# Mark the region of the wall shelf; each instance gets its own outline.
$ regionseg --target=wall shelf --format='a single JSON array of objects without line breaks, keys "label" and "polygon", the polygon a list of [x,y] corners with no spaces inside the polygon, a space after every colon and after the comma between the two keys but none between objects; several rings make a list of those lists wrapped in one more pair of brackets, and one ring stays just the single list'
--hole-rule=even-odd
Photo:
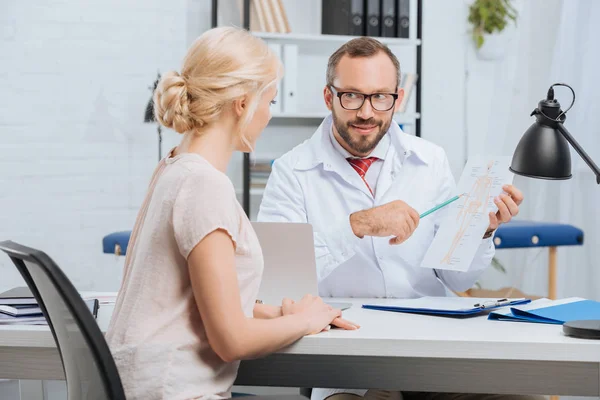
[{"label": "wall shelf", "polygon": [[[357,36],[341,35],[316,34],[282,33],[251,32],[256,36],[268,41],[283,43],[294,43],[294,44],[310,46],[326,44],[327,45],[338,46],[356,37]],[[390,46],[417,46],[421,44],[421,39],[413,39],[389,37],[377,37],[378,40]]]},{"label": "wall shelf", "polygon": [[[295,113],[274,113],[272,116],[273,119],[288,120],[296,119],[311,120],[321,120],[330,114],[327,110],[322,112]],[[403,114],[397,114],[394,116],[394,120],[399,123],[414,123],[416,119],[420,118],[420,113],[405,113]]]},{"label": "wall shelf", "polygon": [[[250,195],[253,196],[262,196],[264,193],[265,189],[263,188],[251,188],[250,191]],[[243,194],[243,190],[239,189],[237,189],[236,192],[236,194],[241,195]]]}]

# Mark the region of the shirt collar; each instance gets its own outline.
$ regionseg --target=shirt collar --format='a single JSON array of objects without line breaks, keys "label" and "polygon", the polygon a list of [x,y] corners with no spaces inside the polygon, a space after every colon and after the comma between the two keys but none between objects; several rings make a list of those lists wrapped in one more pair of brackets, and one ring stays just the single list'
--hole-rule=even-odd
[{"label": "shirt collar", "polygon": [[[307,170],[315,167],[320,164],[327,164],[331,162],[332,158],[346,158],[335,147],[335,143],[339,144],[335,138],[331,137],[332,123],[332,116],[330,113],[323,121],[311,138],[307,142],[307,151],[304,156],[299,158],[295,165],[295,169]],[[397,123],[394,120],[391,124],[386,135],[387,145],[383,144],[382,149],[386,151],[391,146],[395,147],[397,157],[403,161],[408,157],[414,156],[427,165],[431,160],[431,156],[421,143],[421,139],[410,135],[402,131]],[[379,155],[385,158],[385,152]]]}]

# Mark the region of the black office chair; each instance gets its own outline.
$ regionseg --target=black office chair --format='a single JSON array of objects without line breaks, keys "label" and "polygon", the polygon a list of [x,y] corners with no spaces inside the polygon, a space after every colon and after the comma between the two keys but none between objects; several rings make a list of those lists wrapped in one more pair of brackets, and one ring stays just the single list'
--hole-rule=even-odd
[{"label": "black office chair", "polygon": [[102,333],[88,307],[68,278],[50,257],[43,252],[9,241],[0,242],[0,249],[9,255],[24,279],[40,306],[51,330],[61,357],[66,380],[69,400],[126,400],[118,370]]}]

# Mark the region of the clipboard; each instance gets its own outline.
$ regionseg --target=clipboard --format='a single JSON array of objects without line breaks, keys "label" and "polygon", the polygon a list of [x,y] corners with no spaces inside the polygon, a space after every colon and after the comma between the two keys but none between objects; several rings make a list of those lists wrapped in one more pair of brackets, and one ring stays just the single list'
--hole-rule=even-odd
[{"label": "clipboard", "polygon": [[414,299],[402,299],[383,302],[379,304],[363,304],[362,308],[381,311],[422,314],[444,316],[468,316],[481,314],[488,311],[500,308],[525,304],[530,303],[531,299],[519,298],[505,298],[501,299],[485,298],[455,297],[422,297]]}]

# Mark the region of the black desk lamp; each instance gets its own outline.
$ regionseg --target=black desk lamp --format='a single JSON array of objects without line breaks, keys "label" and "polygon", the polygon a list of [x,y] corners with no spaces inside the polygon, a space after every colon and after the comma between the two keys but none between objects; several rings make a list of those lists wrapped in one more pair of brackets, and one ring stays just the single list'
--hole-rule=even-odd
[{"label": "black desk lamp", "polygon": [[[148,88],[152,90],[152,94],[148,103],[146,107],[144,118],[144,123],[151,123],[156,121],[154,114],[154,109],[153,96],[159,81],[160,81],[160,74],[159,72],[157,78],[153,85]],[[161,125],[157,123],[158,141],[158,161],[160,162],[162,155],[162,138]]]},{"label": "black desk lamp", "polygon": [[[568,84],[556,83],[549,88],[547,98],[540,101],[536,109],[530,114],[536,116],[536,120],[524,134],[514,152],[510,169],[513,173],[531,178],[557,180],[568,179],[572,177],[570,152],[568,144],[572,146],[596,175],[596,182],[600,185],[600,170],[597,166],[575,140],[564,126],[564,122],[566,118],[566,112],[570,110],[575,100],[575,92]],[[600,320],[580,320],[568,322],[563,325],[563,332],[567,335],[581,338],[600,339]],[[566,111],[562,111],[559,103],[554,97],[554,86],[564,86],[569,88],[573,94],[572,103]]]}]

